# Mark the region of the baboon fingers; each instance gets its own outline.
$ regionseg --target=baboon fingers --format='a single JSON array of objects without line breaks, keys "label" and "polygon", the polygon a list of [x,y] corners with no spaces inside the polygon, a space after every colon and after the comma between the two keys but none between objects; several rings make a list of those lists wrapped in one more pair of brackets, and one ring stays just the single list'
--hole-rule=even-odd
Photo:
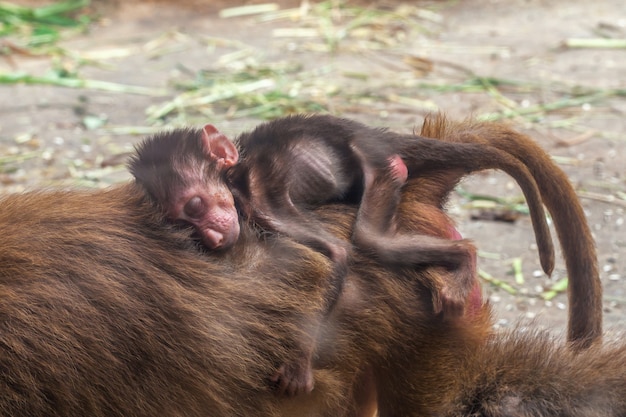
[{"label": "baboon fingers", "polygon": [[275,394],[278,396],[292,397],[310,393],[314,387],[314,381],[313,372],[308,359],[301,359],[289,364],[283,364],[277,371],[270,380],[275,386]]}]

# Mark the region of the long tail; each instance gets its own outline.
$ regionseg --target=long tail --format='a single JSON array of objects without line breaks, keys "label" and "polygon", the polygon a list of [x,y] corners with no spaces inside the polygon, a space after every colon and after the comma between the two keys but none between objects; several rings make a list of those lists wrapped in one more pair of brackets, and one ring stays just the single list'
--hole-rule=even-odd
[{"label": "long tail", "polygon": [[407,136],[399,136],[397,148],[409,171],[409,177],[413,177],[443,169],[457,172],[461,175],[487,169],[500,169],[513,177],[521,188],[528,204],[539,252],[540,259],[543,270],[549,275],[553,272],[554,264],[554,248],[550,230],[548,226],[540,192],[534,176],[525,164],[509,153],[492,146],[479,143],[457,143],[421,137]]},{"label": "long tail", "polygon": [[602,338],[602,290],[594,241],[579,200],[565,173],[553,162],[548,154],[528,136],[518,132],[503,124],[487,122],[470,122],[450,123],[441,115],[426,118],[421,132],[422,136],[453,142],[486,144],[511,154],[527,166],[535,179],[540,191],[543,202],[551,214],[562,249],[569,277],[569,285],[568,289],[569,305],[568,339],[576,350],[585,348]]}]

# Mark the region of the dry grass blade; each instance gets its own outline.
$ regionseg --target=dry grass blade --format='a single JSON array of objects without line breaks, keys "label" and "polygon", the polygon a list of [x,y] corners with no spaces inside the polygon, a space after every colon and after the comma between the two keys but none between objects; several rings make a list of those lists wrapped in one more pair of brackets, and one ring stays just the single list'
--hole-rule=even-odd
[{"label": "dry grass blade", "polygon": [[437,112],[440,110],[436,103],[430,100],[421,100],[408,97],[405,97],[394,94],[390,94],[386,97],[390,102],[403,104],[407,106],[412,107],[421,111],[430,112]]},{"label": "dry grass blade", "polygon": [[133,136],[148,135],[154,134],[162,130],[164,128],[161,126],[106,126],[98,129],[98,131],[105,134],[116,135],[129,135]]},{"label": "dry grass blade", "polygon": [[180,94],[172,100],[161,105],[150,107],[147,111],[148,119],[155,120],[160,119],[176,111],[181,112],[188,108],[205,106],[220,101],[262,89],[275,87],[275,82],[271,79],[262,79],[253,81],[241,83],[234,83],[197,90]]},{"label": "dry grass blade", "polygon": [[512,260],[512,267],[516,284],[521,285],[523,285],[525,281],[523,276],[522,269],[522,259],[518,257]]},{"label": "dry grass blade", "polygon": [[3,169],[7,165],[17,163],[21,163],[29,159],[35,158],[40,156],[40,153],[36,152],[22,152],[18,155],[0,156],[0,169]]},{"label": "dry grass blade", "polygon": [[568,286],[568,278],[566,277],[561,279],[552,285],[549,289],[545,291],[540,295],[542,299],[547,301],[551,300],[559,294],[565,292]]},{"label": "dry grass blade", "polygon": [[272,12],[279,10],[279,5],[275,3],[264,4],[252,5],[237,7],[228,8],[220,10],[219,15],[222,18],[228,18],[261,14],[265,13]]},{"label": "dry grass blade", "polygon": [[466,205],[470,208],[483,208],[488,207],[492,209],[498,208],[526,215],[529,214],[528,206],[526,205],[522,196],[518,196],[513,198],[505,198],[473,193],[467,191],[460,187],[456,187],[455,191],[465,199],[469,200],[469,204]]},{"label": "dry grass blade", "polygon": [[588,191],[578,191],[577,194],[580,198],[589,199],[603,202],[615,205],[626,208],[626,201],[625,201],[614,195],[608,194],[601,194]]},{"label": "dry grass blade", "polygon": [[484,271],[479,269],[478,273],[481,278],[488,283],[505,291],[510,294],[514,295],[518,295],[518,290],[506,282],[501,280],[497,279],[488,273]]},{"label": "dry grass blade", "polygon": [[119,93],[155,96],[161,96],[166,95],[166,91],[159,89],[155,89],[138,86],[133,86],[97,80],[58,77],[57,75],[45,76],[35,76],[23,73],[0,73],[0,84],[15,84],[19,83],[30,84],[41,84],[72,88],[80,88]]},{"label": "dry grass blade", "polygon": [[569,38],[571,39],[566,39],[563,43],[564,46],[568,48],[579,48],[602,49],[622,49],[626,48],[626,39],[618,39],[596,38],[582,39],[584,38]]}]

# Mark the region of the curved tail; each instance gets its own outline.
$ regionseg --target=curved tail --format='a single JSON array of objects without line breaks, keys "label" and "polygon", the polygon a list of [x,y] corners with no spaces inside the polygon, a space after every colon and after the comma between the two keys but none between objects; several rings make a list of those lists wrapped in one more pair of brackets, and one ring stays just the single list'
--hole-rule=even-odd
[{"label": "curved tail", "polygon": [[512,155],[526,165],[532,174],[539,188],[543,202],[551,214],[562,249],[569,277],[568,295],[569,305],[568,339],[575,349],[583,349],[602,338],[602,290],[594,241],[579,200],[565,173],[553,162],[548,154],[531,138],[503,124],[488,122],[479,122],[469,121],[454,123],[447,122],[443,114],[426,118],[420,135],[451,142],[468,143],[480,143],[494,147]]},{"label": "curved tail", "polygon": [[534,176],[523,162],[509,153],[495,147],[479,143],[450,142],[429,138],[400,136],[398,142],[401,145],[397,147],[403,160],[406,164],[411,178],[442,169],[456,171],[462,175],[477,171],[488,169],[500,169],[514,178],[522,190],[529,208],[543,270],[550,276],[554,267],[554,248],[546,218],[540,190]]}]

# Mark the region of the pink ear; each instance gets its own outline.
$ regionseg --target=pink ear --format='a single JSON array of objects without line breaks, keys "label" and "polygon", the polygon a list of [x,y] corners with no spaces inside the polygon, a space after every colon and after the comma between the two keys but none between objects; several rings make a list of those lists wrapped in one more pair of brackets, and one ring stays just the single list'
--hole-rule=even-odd
[{"label": "pink ear", "polygon": [[205,152],[208,156],[217,160],[223,160],[225,168],[235,165],[238,159],[238,151],[232,142],[214,126],[210,124],[206,124],[203,129],[202,136]]}]

